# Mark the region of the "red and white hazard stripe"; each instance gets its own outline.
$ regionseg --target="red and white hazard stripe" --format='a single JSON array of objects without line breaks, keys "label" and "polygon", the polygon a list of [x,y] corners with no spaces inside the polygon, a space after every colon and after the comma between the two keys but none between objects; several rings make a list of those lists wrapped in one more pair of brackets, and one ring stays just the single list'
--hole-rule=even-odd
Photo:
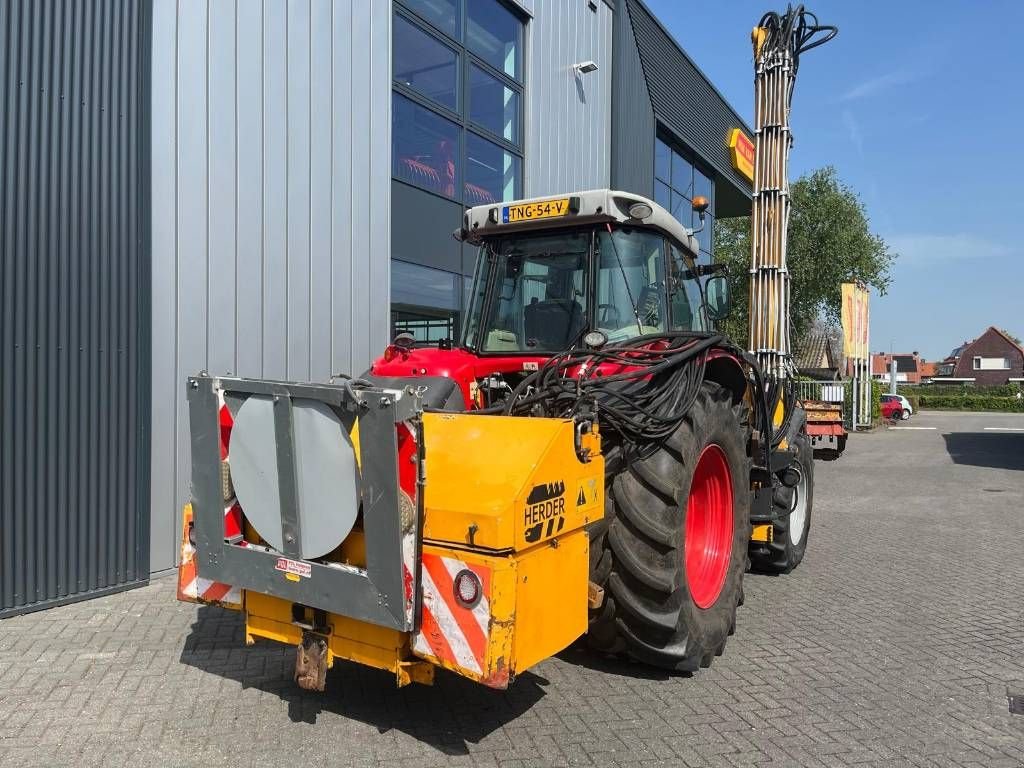
[{"label": "red and white hazard stripe", "polygon": [[232,498],[228,504],[224,507],[224,523],[225,529],[224,534],[226,540],[236,542],[241,541],[243,536],[242,525],[242,510],[236,499]]},{"label": "red and white hazard stripe", "polygon": [[198,576],[195,560],[195,548],[188,539],[188,530],[193,516],[189,505],[184,511],[181,550],[181,561],[179,567],[177,596],[179,600],[194,602],[214,602],[235,607],[241,606],[241,589]]},{"label": "red and white hazard stripe", "polygon": [[189,545],[183,553],[187,558],[183,557],[179,570],[178,599],[187,601],[204,602],[212,602],[236,605],[241,605],[241,592],[239,588],[201,577],[197,574],[194,559],[194,548]]},{"label": "red and white hazard stripe", "polygon": [[[423,599],[421,628],[413,640],[413,651],[419,656],[448,664],[472,676],[483,676],[486,668],[490,612],[489,600],[490,590],[490,572],[487,568],[466,563],[454,558],[423,552],[421,582]],[[458,573],[468,569],[478,576],[482,585],[480,601],[473,607],[469,608],[459,604],[455,597],[454,580]]]}]

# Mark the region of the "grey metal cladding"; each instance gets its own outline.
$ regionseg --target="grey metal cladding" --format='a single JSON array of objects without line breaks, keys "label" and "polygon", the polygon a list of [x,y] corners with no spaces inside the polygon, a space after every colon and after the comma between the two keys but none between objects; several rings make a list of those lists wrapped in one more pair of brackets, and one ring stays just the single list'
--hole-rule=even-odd
[{"label": "grey metal cladding", "polygon": [[613,123],[611,166],[613,188],[649,196],[654,190],[654,145],[655,127],[654,114],[634,34],[624,0],[618,0],[617,14],[615,22],[615,66],[612,95]]},{"label": "grey metal cladding", "polygon": [[0,3],[0,326],[0,617],[145,583],[148,576],[149,263],[148,184],[149,2],[128,0],[48,2],[8,0]]},{"label": "grey metal cladding", "polygon": [[[611,119],[613,62],[612,51],[613,11],[601,1],[593,11],[584,0],[537,2],[529,26],[526,95],[525,198],[610,186]],[[573,65],[588,60],[598,63],[597,71],[577,75]]]},{"label": "grey metal cladding", "polygon": [[752,131],[640,0],[625,0],[629,13],[652,105],[658,120],[696,153],[717,172],[719,182],[728,182],[729,190],[719,183],[716,190],[718,209],[726,203],[726,211],[715,210],[720,215],[737,215],[749,213],[750,183],[732,168],[727,143],[728,134],[732,128],[741,128],[753,139]]},{"label": "grey metal cladding", "polygon": [[390,285],[391,3],[383,0],[313,0],[238,2],[153,0],[153,402],[152,570],[167,569],[175,565],[180,511],[189,491],[188,416],[181,383],[196,372],[324,382],[334,373],[360,373],[388,338]]}]

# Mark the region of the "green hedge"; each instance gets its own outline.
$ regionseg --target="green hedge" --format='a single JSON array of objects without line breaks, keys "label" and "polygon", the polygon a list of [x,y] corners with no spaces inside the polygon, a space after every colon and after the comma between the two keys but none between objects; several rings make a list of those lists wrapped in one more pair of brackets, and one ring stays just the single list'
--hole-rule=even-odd
[{"label": "green hedge", "polygon": [[975,386],[967,384],[898,385],[897,389],[898,393],[907,397],[925,395],[987,395],[1007,397],[1014,397],[1018,391],[1021,391],[1021,386],[1016,383],[1009,383],[1004,385],[990,386]]},{"label": "green hedge", "polygon": [[920,404],[920,396],[915,394],[904,394],[904,396],[910,403],[912,408],[915,412],[919,410]]},{"label": "green hedge", "polygon": [[921,409],[961,410],[970,411],[985,411],[1024,412],[1024,399],[1019,400],[1014,396],[1006,396],[970,393],[953,395],[919,395],[917,399]]},{"label": "green hedge", "polygon": [[1023,389],[1016,382],[1003,385],[978,387],[968,384],[898,385],[897,392],[909,400],[914,410],[929,409],[1024,412],[1024,402],[1016,400],[1016,394]]}]

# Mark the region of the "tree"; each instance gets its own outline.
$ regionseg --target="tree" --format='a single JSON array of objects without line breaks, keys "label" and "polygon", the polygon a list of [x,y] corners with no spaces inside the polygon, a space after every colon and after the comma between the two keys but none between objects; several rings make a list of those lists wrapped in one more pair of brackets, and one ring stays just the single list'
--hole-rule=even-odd
[{"label": "tree", "polygon": [[[896,255],[880,236],[871,232],[864,205],[855,191],[840,181],[834,168],[829,166],[814,171],[791,184],[791,207],[787,260],[791,281],[790,311],[791,339],[799,339],[819,317],[830,325],[838,325],[841,309],[841,282],[861,281],[884,295],[891,282],[891,268]],[[723,329],[742,345],[748,338],[748,293],[750,258],[750,218],[719,219],[715,223],[715,259],[727,265],[734,308]]]}]

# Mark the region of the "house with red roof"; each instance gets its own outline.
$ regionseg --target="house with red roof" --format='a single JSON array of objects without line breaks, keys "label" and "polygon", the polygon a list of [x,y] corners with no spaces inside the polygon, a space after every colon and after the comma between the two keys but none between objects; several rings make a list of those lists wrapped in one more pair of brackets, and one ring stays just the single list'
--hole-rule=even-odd
[{"label": "house with red roof", "polygon": [[871,358],[871,367],[872,377],[876,380],[887,384],[889,380],[891,363],[895,358],[896,364],[896,379],[898,384],[910,384],[915,385],[921,383],[921,372],[924,362],[917,351],[910,353],[872,353]]},{"label": "house with red roof", "polygon": [[1016,382],[1024,382],[1024,347],[1000,329],[990,326],[983,334],[971,341],[966,341],[953,350],[950,355],[938,364],[937,374],[933,379],[934,383],[961,383],[979,386],[993,386]]}]

